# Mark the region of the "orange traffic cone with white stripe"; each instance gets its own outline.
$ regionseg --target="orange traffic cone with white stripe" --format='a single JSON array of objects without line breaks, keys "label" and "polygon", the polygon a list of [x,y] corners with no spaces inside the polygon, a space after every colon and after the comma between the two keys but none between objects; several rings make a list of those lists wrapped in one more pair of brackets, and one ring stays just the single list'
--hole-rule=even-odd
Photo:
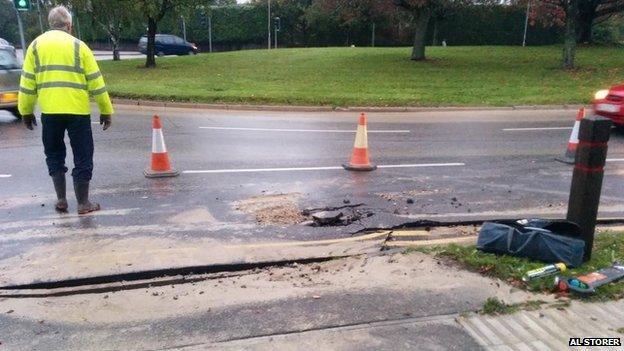
[{"label": "orange traffic cone with white stripe", "polygon": [[367,118],[363,112],[360,116],[355,139],[354,147],[350,163],[342,165],[346,170],[357,171],[371,171],[377,169],[376,165],[371,164],[369,157],[367,138]]},{"label": "orange traffic cone with white stripe", "polygon": [[578,112],[575,123],[571,134],[565,154],[563,158],[557,158],[557,160],[566,163],[571,164],[575,163],[576,152],[578,147],[579,139],[580,122],[585,116],[585,108],[581,107]]},{"label": "orange traffic cone with white stripe", "polygon": [[151,167],[145,170],[144,173],[147,178],[172,177],[180,175],[178,174],[180,173],[171,167],[163,135],[161,122],[159,116],[155,115],[154,114],[152,124],[153,124],[152,145]]}]

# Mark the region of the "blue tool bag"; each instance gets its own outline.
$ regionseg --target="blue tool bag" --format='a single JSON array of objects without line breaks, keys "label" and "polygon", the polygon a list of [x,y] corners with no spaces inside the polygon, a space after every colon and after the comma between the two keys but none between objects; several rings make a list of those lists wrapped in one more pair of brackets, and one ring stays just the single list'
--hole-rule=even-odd
[{"label": "blue tool bag", "polygon": [[555,263],[562,262],[571,267],[579,267],[583,262],[585,241],[580,238],[580,228],[574,223],[567,221],[555,221],[540,219],[517,220],[485,222],[480,231],[477,243],[477,249],[485,252],[510,255],[519,257],[523,257],[548,263]]}]

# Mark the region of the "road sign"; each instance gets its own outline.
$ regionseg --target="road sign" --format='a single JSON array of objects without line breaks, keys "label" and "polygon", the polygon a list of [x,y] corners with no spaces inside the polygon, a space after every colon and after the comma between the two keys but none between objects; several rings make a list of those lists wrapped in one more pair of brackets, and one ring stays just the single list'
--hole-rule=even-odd
[{"label": "road sign", "polygon": [[17,10],[22,11],[29,11],[30,9],[31,4],[30,0],[13,0],[14,2],[14,4]]},{"label": "road sign", "polygon": [[199,16],[200,23],[202,27],[207,27],[208,23],[208,19],[206,15],[204,13],[200,13]]}]

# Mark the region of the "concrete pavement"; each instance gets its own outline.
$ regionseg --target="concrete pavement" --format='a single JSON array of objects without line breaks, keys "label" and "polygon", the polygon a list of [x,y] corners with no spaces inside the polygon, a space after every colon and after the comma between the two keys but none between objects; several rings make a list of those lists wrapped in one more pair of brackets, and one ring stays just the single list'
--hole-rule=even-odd
[{"label": "concrete pavement", "polygon": [[457,321],[487,350],[529,350],[533,349],[544,350],[587,350],[595,347],[569,346],[569,339],[574,338],[616,338],[620,340],[619,346],[606,346],[594,348],[605,350],[615,350],[622,349],[624,318],[624,300],[601,303],[586,303],[575,301],[567,308],[547,308],[534,311],[521,311],[508,316],[493,316],[473,315],[466,317],[460,317]]},{"label": "concrete pavement", "polygon": [[[497,280],[492,280],[475,273],[465,272],[422,253],[387,252],[309,264],[295,264],[236,272],[161,278],[136,282],[125,282],[68,288],[4,291],[0,297],[0,343],[7,350],[306,350],[312,349],[328,350],[566,350],[569,337],[622,337],[619,331],[624,325],[621,301],[591,304],[526,293]],[[539,310],[521,311],[511,315],[491,316],[476,313],[490,296],[509,304],[541,301]]]},{"label": "concrete pavement", "polygon": [[458,271],[424,254],[415,252],[354,257],[307,265],[297,264],[221,274],[187,276],[187,281],[165,278],[142,282],[135,286],[131,282],[87,287],[27,290],[20,291],[23,297],[0,296],[0,341],[5,349],[60,350],[93,350],[236,349],[273,349],[302,350],[312,345],[324,350],[468,350],[481,349],[476,341],[454,321],[461,312],[479,310],[485,299],[494,296],[509,303],[522,302],[533,297],[526,293],[473,273]]}]

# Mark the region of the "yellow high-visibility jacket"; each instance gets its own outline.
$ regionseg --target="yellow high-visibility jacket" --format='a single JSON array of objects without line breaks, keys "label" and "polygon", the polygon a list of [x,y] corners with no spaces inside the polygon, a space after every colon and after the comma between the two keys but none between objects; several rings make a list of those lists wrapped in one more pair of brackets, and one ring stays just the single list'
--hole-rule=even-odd
[{"label": "yellow high-visibility jacket", "polygon": [[38,100],[42,113],[51,114],[66,114],[89,115],[90,111],[89,95],[93,96],[102,114],[113,114],[113,107],[106,89],[105,83],[94,56],[86,44],[66,32],[58,30],[51,30],[36,38],[29,47],[25,55],[18,97],[18,108],[21,115],[33,114],[35,104]]}]

